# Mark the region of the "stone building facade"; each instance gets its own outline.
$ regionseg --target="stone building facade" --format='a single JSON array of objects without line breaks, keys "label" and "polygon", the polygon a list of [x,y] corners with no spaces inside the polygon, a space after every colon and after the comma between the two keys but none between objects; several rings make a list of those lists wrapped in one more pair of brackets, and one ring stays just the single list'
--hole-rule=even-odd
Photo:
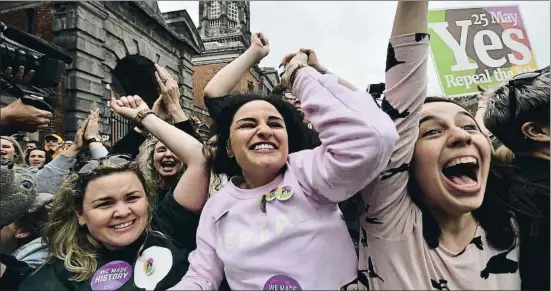
[{"label": "stone building facade", "polygon": [[[197,106],[204,107],[203,94],[203,89],[212,78],[219,70],[242,54],[250,46],[250,1],[199,1],[199,32],[206,50],[192,58],[193,68],[193,98]],[[271,92],[280,81],[277,71],[273,68],[262,68],[258,66],[254,66],[240,81],[236,86],[233,93],[260,92],[265,94]],[[183,20],[180,15],[184,10],[163,13],[165,21],[178,32],[179,22]]]},{"label": "stone building facade", "polygon": [[[120,95],[133,94],[140,95],[150,106],[158,96],[154,74],[154,62],[166,67],[179,83],[182,107],[189,114],[193,113],[206,114],[204,108],[193,103],[193,69],[192,58],[205,49],[198,31],[186,12],[177,32],[165,23],[156,2],[136,1],[112,2],[85,1],[73,2],[33,2],[13,1],[0,3],[0,19],[8,24],[18,27],[64,49],[73,59],[73,63],[67,67],[66,74],[57,91],[55,104],[56,114],[49,130],[60,133],[66,133],[66,138],[72,139],[81,121],[85,119],[90,108],[100,107],[101,113],[100,133],[110,136],[114,142],[126,133],[131,126],[112,116],[108,106],[108,94],[105,84],[110,84],[116,93]],[[12,100],[3,95],[1,100],[4,105]]]}]

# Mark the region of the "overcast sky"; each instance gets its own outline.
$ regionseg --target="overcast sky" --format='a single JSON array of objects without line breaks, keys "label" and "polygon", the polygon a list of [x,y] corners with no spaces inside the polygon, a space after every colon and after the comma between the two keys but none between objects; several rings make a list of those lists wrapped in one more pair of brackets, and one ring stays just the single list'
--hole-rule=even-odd
[{"label": "overcast sky", "polygon": [[[385,59],[388,40],[391,32],[397,1],[377,2],[335,2],[315,1],[311,2],[301,1],[251,1],[251,32],[263,32],[270,40],[270,54],[261,62],[261,66],[277,67],[285,54],[296,51],[302,47],[314,49],[321,63],[335,73],[362,89],[366,89],[368,84],[384,82]],[[535,55],[537,64],[540,68],[550,64],[550,1],[431,1],[428,9],[519,5],[528,36]],[[158,1],[161,12],[186,9],[194,22],[198,27],[198,1]],[[438,95],[442,93],[434,65],[430,58],[428,95]]]}]

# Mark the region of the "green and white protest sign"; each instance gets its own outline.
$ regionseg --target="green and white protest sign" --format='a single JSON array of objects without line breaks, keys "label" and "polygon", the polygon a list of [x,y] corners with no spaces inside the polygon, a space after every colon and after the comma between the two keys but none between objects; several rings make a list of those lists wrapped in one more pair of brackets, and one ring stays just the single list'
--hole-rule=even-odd
[{"label": "green and white protest sign", "polygon": [[429,12],[429,27],[431,50],[444,95],[450,97],[470,95],[478,92],[477,87],[478,83],[485,88],[491,87],[499,84],[519,73],[536,70],[537,66],[535,59],[518,6],[502,6],[498,7],[468,8],[434,10]]}]

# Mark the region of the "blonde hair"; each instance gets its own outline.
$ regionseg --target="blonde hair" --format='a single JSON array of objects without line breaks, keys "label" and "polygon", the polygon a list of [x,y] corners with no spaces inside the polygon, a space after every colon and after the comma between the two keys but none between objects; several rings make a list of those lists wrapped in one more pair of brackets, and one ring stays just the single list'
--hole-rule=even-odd
[{"label": "blonde hair", "polygon": [[19,166],[26,167],[25,160],[25,156],[21,146],[20,145],[17,141],[17,140],[11,137],[7,136],[0,136],[0,139],[2,139],[6,140],[10,142],[14,148],[15,153],[13,162],[14,164]]},{"label": "blonde hair", "polygon": [[[76,212],[82,210],[82,205],[87,182],[83,183],[79,174],[72,173],[64,182],[57,193],[53,202],[48,221],[44,230],[44,237],[50,249],[50,258],[46,261],[48,262],[55,258],[62,260],[67,271],[74,274],[69,280],[79,282],[85,281],[91,278],[97,269],[97,252],[101,246],[100,242],[92,236],[86,227],[81,227],[78,222]],[[148,200],[148,212],[149,218],[145,231],[149,233],[152,214],[151,203],[155,193],[154,186],[151,181],[144,176],[135,162],[131,162],[121,165],[110,163],[104,160],[100,164],[93,172],[87,175],[91,179],[87,179],[88,182],[93,179],[120,172],[132,172],[136,174],[144,186],[147,202]]]},{"label": "blonde hair", "polygon": [[180,172],[175,176],[168,179],[164,179],[157,171],[154,166],[154,160],[153,158],[155,150],[155,146],[160,142],[158,139],[151,135],[144,141],[140,147],[139,153],[136,158],[139,168],[143,175],[147,177],[151,180],[154,185],[162,185],[168,188],[172,186],[170,181],[178,181],[185,170],[186,166],[184,163]]}]

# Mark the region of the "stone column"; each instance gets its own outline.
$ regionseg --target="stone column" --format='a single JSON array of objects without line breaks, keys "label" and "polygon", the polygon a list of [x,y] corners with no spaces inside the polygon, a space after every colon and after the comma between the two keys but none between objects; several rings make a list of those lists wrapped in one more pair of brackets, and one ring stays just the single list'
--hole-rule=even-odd
[{"label": "stone column", "polygon": [[104,52],[103,45],[105,41],[105,33],[102,22],[108,18],[108,14],[105,10],[102,2],[93,2],[54,2],[54,17],[55,21],[53,26],[54,36],[53,43],[66,49],[68,54],[73,57],[73,63],[67,69],[65,84],[67,93],[64,101],[65,109],[65,128],[68,138],[73,138],[80,124],[87,116],[91,108],[100,108],[101,116],[100,133],[105,134],[110,134],[109,120],[110,112],[107,107],[105,86],[101,83],[106,73],[102,66],[104,59]]}]

